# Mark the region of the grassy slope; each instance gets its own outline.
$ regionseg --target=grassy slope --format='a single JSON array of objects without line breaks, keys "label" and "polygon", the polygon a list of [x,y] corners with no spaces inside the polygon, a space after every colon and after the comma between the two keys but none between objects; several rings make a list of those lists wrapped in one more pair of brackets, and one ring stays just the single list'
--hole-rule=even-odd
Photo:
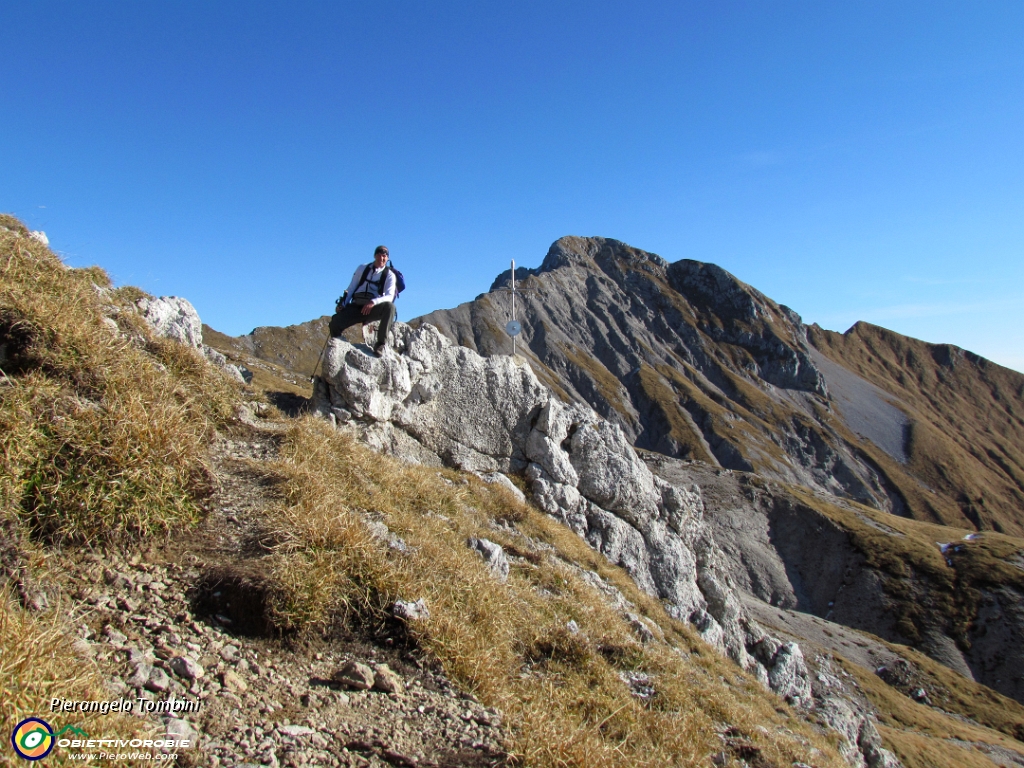
[{"label": "grassy slope", "polygon": [[[505,709],[517,739],[515,749],[530,765],[695,764],[720,747],[716,725],[736,726],[733,744],[773,766],[801,759],[820,765],[841,765],[831,747],[775,698],[705,646],[568,531],[499,491],[449,473],[404,466],[347,441],[320,422],[302,421],[294,429],[278,472],[282,492],[274,582],[277,586],[276,620],[283,631],[325,632],[338,621],[381,622],[395,596],[426,596],[433,610],[430,621],[409,631],[461,684]],[[189,349],[152,338],[130,303],[140,294],[132,288],[110,291],[101,270],[69,270],[13,220],[0,220],[0,342],[3,346],[0,392],[3,540],[7,582],[14,586],[57,566],[57,546],[129,547],[155,532],[172,532],[195,521],[206,481],[205,443],[228,415],[237,396],[230,382]],[[104,697],[96,668],[76,657],[63,633],[62,612],[27,614],[10,594],[0,604],[0,689],[5,727],[28,714],[45,712],[47,697],[66,692],[81,698]],[[672,645],[641,646],[628,626],[580,576],[574,560],[602,573],[665,626]],[[498,585],[464,543],[469,532],[485,534],[521,554],[508,586]],[[370,539],[358,511],[371,508],[414,545],[410,557],[397,560]],[[656,680],[657,695],[648,702],[632,697],[619,672],[641,670]],[[494,518],[510,521],[545,546],[488,525]],[[565,629],[569,618],[580,623],[579,635]],[[101,731],[108,726],[97,718],[85,724]],[[775,724],[767,733],[755,727],[761,723]]]},{"label": "grassy slope", "polygon": [[941,523],[1024,536],[1024,386],[1023,375],[951,346],[927,344],[866,323],[858,323],[843,335],[811,326],[808,338],[823,353],[898,398],[912,420],[909,448],[910,464],[904,468],[892,462],[884,469],[892,482],[903,491],[915,516]]},{"label": "grassy slope", "polygon": [[[236,392],[232,384],[194,351],[176,343],[154,339],[130,303],[142,293],[134,289],[104,290],[109,283],[101,269],[70,270],[11,217],[0,216],[0,575],[0,719],[6,735],[24,717],[46,713],[50,696],[86,699],[107,699],[96,665],[75,656],[66,637],[60,604],[42,617],[23,612],[15,596],[48,568],[60,568],[60,547],[123,545],[194,522],[199,516],[198,502],[209,480],[204,459],[206,442],[219,422],[230,415]],[[132,734],[142,727],[138,720],[119,721],[113,716],[88,715],[83,720],[86,730]]]},{"label": "grassy slope", "polygon": [[[900,621],[901,631],[915,639],[927,621],[942,616],[946,630],[953,638],[964,638],[975,609],[979,589],[1002,585],[1024,591],[1024,571],[1010,563],[1024,551],[1024,540],[994,533],[969,541],[964,540],[965,530],[890,515],[853,502],[841,507],[799,487],[790,486],[788,490],[791,500],[826,516],[849,534],[851,543],[864,556],[866,565],[878,571]],[[1019,740],[1024,740],[1024,706],[955,673],[914,650],[901,646],[899,652],[924,670],[938,707],[971,719]],[[935,542],[956,542],[959,550],[942,555]],[[882,711],[892,710],[884,698],[878,698]],[[873,687],[889,688],[877,680]]]}]

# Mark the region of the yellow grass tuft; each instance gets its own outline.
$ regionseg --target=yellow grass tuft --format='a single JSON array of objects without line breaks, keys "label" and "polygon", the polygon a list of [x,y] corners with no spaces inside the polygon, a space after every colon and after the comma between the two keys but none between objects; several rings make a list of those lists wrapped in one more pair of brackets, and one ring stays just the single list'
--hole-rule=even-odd
[{"label": "yellow grass tuft", "polygon": [[69,269],[45,246],[26,236],[14,225],[0,227],[0,519],[25,527],[34,536],[50,541],[94,545],[109,539],[134,538],[196,520],[197,502],[209,480],[203,457],[206,444],[216,424],[230,416],[237,387],[206,363],[199,353],[174,342],[153,338],[131,303],[143,294],[137,289],[110,289],[108,276],[99,268]]}]

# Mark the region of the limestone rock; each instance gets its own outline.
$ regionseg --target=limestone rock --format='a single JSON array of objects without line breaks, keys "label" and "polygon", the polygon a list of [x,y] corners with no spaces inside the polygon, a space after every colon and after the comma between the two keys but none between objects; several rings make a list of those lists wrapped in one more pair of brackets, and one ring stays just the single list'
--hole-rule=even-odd
[{"label": "limestone rock", "polygon": [[374,676],[373,689],[388,693],[399,695],[404,693],[405,687],[402,679],[400,675],[385,664],[379,664],[374,667]]},{"label": "limestone rock", "polygon": [[154,668],[152,664],[146,663],[138,663],[132,674],[126,682],[130,687],[137,688],[144,687],[149,680]]},{"label": "limestone rock", "polygon": [[[517,280],[530,283],[516,309],[523,326],[519,347],[538,375],[565,399],[590,405],[601,417],[621,428],[626,442],[673,457],[698,460],[718,466],[759,473],[898,511],[903,501],[858,449],[824,419],[807,420],[814,404],[829,399],[831,381],[855,382],[870,390],[868,382],[838,365],[839,378],[826,371],[827,360],[808,342],[808,333],[799,316],[717,266],[687,259],[670,264],[660,257],[608,238],[565,237],[553,243],[539,268],[517,270]],[[508,337],[491,329],[502,327],[508,307],[498,289],[507,289],[512,275],[506,271],[495,280],[490,292],[456,308],[431,312],[418,320],[436,326],[443,335],[488,357],[505,356],[511,351]],[[751,395],[766,403],[778,417],[758,420],[752,429],[737,428],[750,418]],[[844,405],[834,411],[858,435],[865,420]],[[533,446],[536,461],[558,482],[564,482],[539,443]],[[903,428],[895,425],[882,450],[902,450]],[[872,395],[872,402],[902,417],[901,410]]]},{"label": "limestone rock", "polygon": [[288,725],[283,725],[278,727],[278,731],[282,734],[293,738],[306,735],[311,735],[317,732],[316,730],[307,726],[290,724]]},{"label": "limestone rock", "polygon": [[204,356],[209,361],[222,370],[233,379],[240,383],[245,384],[250,383],[252,379],[252,375],[250,371],[247,379],[243,372],[242,367],[229,362],[225,355],[203,343],[200,348]]},{"label": "limestone rock", "polygon": [[[644,591],[665,601],[671,615],[693,623],[706,640],[788,696],[799,697],[800,657],[796,651],[766,667],[747,651],[765,634],[744,613],[710,529],[703,519],[703,502],[694,486],[674,486],[653,474],[633,449],[620,425],[605,420],[585,405],[561,403],[537,378],[530,367],[507,357],[483,358],[467,348],[454,345],[428,323],[415,328],[400,323],[395,326],[395,354],[377,358],[341,339],[331,339],[325,356],[323,381],[314,390],[314,410],[326,418],[338,407],[354,415],[346,429],[354,429],[369,445],[414,461],[438,463],[480,473],[525,470],[534,503],[563,522],[614,563],[621,565]],[[497,563],[498,578],[508,577],[492,543],[472,545]],[[394,614],[409,621],[422,617],[415,604],[398,602]]]},{"label": "limestone rock", "polygon": [[148,679],[144,685],[146,689],[156,693],[161,693],[167,691],[171,686],[171,680],[164,670],[158,667],[153,667]]},{"label": "limestone rock", "polygon": [[202,348],[202,323],[196,310],[187,299],[171,296],[139,299],[136,304],[141,314],[157,335],[175,340],[197,349]]},{"label": "limestone rock", "polygon": [[504,474],[499,472],[490,472],[486,473],[478,473],[478,476],[485,482],[503,487],[507,490],[520,501],[525,502],[526,498],[525,494]]},{"label": "limestone rock", "polygon": [[191,681],[204,677],[205,671],[201,665],[193,659],[187,656],[176,656],[170,660],[168,665],[171,669],[176,674],[185,679]]},{"label": "limestone rock", "polygon": [[398,600],[393,606],[392,611],[395,616],[406,621],[417,621],[429,619],[430,615],[425,599],[421,598],[413,602]]},{"label": "limestone rock", "polygon": [[248,689],[248,685],[241,676],[230,670],[227,670],[222,673],[221,678],[222,686],[229,691],[236,693],[244,692]]},{"label": "limestone rock", "polygon": [[503,548],[499,545],[485,538],[479,538],[473,537],[468,540],[467,545],[479,553],[492,573],[500,582],[505,583],[509,577],[510,566]]}]

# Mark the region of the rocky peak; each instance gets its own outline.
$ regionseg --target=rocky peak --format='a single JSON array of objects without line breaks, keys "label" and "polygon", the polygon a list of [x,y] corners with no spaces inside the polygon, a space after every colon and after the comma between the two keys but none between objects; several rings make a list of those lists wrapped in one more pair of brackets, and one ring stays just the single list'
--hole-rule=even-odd
[{"label": "rocky peak", "polygon": [[[518,283],[530,277],[565,268],[579,267],[585,269],[599,269],[610,275],[621,275],[628,269],[640,269],[664,279],[669,264],[658,255],[637,249],[617,240],[597,237],[564,236],[552,244],[539,268],[516,267],[516,279]],[[510,286],[511,270],[505,270],[493,281],[490,291]]]},{"label": "rocky peak", "polygon": [[720,318],[752,322],[760,320],[769,321],[774,319],[771,309],[774,305],[772,301],[719,266],[688,259],[684,259],[670,265],[668,272],[671,286],[688,300],[693,306],[712,313]]},{"label": "rocky peak", "polygon": [[[801,480],[832,491],[837,482],[813,476],[821,463],[856,465],[851,456],[837,456],[835,435],[812,437],[805,428],[798,437],[790,438],[794,420],[805,424],[817,398],[827,397],[826,381],[813,360],[799,315],[783,308],[718,266],[689,260],[669,264],[663,258],[611,239],[566,237],[554,242],[538,269],[517,269],[517,277],[529,290],[517,306],[527,354],[539,377],[571,401],[586,403],[620,426],[635,445],[682,458],[693,458],[740,470],[763,469],[783,480]],[[510,345],[501,330],[507,318],[508,303],[503,294],[492,292],[456,309],[423,316],[452,339],[486,355],[507,354]],[[856,498],[885,497],[869,490],[883,485],[870,478],[871,470],[860,467],[841,473]],[[496,279],[494,289],[509,285],[508,270]],[[805,400],[794,408],[793,396]]]},{"label": "rocky peak", "polygon": [[[777,303],[717,265],[686,259],[669,264],[664,259],[609,238],[562,237],[550,247],[539,268],[517,268],[517,278],[528,291],[516,305],[523,330],[518,348],[540,379],[568,402],[584,403],[622,428],[630,443],[667,455],[745,471],[847,497],[885,511],[959,525],[1024,531],[1017,510],[1024,495],[1018,461],[991,438],[992,413],[1001,413],[1002,424],[1019,425],[1016,405],[1024,388],[1021,376],[950,345],[930,345],[860,322],[842,336],[804,325],[796,312]],[[423,316],[449,338],[486,356],[510,354],[512,345],[503,330],[511,307],[506,293],[493,290],[509,285],[508,270],[497,278],[491,291],[464,305]],[[1024,445],[1017,425],[1004,435],[1014,445]],[[966,422],[963,429],[949,432],[949,421]],[[983,456],[973,446],[986,444]]]}]

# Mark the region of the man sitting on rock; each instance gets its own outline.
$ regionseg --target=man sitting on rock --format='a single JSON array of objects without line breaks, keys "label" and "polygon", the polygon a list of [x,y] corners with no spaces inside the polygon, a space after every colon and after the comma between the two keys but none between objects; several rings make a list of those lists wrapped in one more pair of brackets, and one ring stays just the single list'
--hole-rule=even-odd
[{"label": "man sitting on rock", "polygon": [[396,280],[393,270],[388,267],[389,250],[381,244],[375,250],[372,263],[359,265],[330,322],[330,335],[335,338],[340,337],[346,329],[354,325],[379,321],[374,354],[379,357],[386,347],[389,330],[396,316],[394,301],[396,293]]}]

